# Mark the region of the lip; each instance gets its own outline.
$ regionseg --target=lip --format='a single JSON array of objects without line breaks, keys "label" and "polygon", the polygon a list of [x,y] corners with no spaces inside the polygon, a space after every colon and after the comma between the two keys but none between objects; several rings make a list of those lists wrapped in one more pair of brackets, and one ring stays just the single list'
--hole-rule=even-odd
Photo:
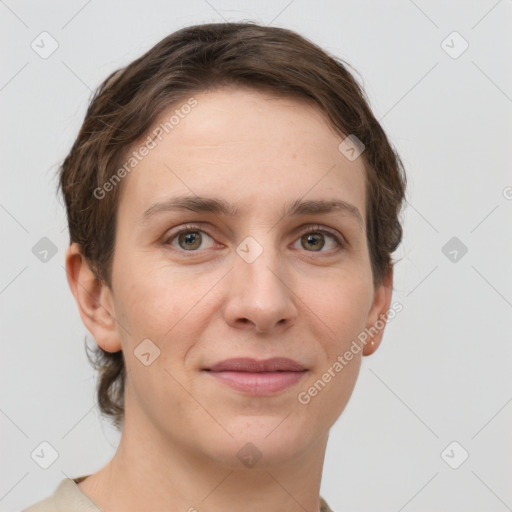
[{"label": "lip", "polygon": [[236,390],[255,395],[266,395],[278,393],[298,383],[308,372],[302,364],[288,358],[274,358],[260,361],[248,358],[238,358],[224,361],[202,370],[207,374],[224,384]]},{"label": "lip", "polygon": [[219,362],[212,366],[204,369],[214,372],[232,371],[237,372],[250,372],[254,373],[265,372],[279,372],[283,371],[290,372],[300,372],[307,369],[300,363],[291,359],[283,357],[276,357],[264,360],[258,360],[250,358],[234,358]]}]

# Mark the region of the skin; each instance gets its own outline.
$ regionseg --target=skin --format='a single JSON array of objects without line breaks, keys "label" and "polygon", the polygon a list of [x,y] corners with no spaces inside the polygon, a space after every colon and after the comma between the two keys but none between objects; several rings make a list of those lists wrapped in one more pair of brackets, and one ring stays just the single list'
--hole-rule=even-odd
[{"label": "skin", "polygon": [[[217,90],[194,95],[199,104],[125,177],[119,206],[111,289],[97,281],[75,243],[66,253],[67,277],[85,325],[104,351],[123,351],[128,371],[125,393],[125,423],[117,453],[108,464],[79,484],[80,489],[106,512],[207,510],[213,512],[232,510],[296,512],[319,511],[320,482],[329,430],[345,408],[357,379],[363,355],[371,355],[381,343],[383,328],[306,406],[298,402],[297,395],[318,380],[365,328],[370,328],[391,307],[392,269],[381,285],[374,289],[366,236],[365,187],[363,158],[350,161],[337,149],[343,137],[331,128],[324,113],[308,102],[242,88]],[[273,396],[252,396],[229,388],[200,369],[230,357],[289,357],[303,363],[309,371],[299,383]],[[221,198],[241,208],[235,218],[209,213],[163,211],[141,222],[142,213],[159,201],[182,194]],[[341,199],[357,207],[364,221],[362,226],[348,214],[339,211],[283,218],[284,205],[296,199]],[[133,353],[143,339],[150,339],[160,350],[160,356],[146,367]],[[248,235],[254,238],[264,251],[250,264],[235,251]],[[236,454],[250,441],[263,456],[252,468],[244,465]],[[303,235],[310,225],[333,231],[346,242],[340,249],[327,233],[310,242]],[[199,242],[170,237],[187,223],[200,224]]]}]

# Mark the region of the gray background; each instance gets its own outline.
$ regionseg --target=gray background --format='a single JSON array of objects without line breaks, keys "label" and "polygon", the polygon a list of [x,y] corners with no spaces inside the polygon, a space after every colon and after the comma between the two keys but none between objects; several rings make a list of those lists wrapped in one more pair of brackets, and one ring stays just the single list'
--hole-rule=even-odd
[{"label": "gray background", "polygon": [[[68,242],[64,209],[55,194],[55,170],[76,137],[93,89],[112,71],[130,62],[171,32],[186,25],[207,22],[251,20],[295,30],[349,62],[357,71],[377,116],[404,161],[409,177],[408,204],[403,216],[405,239],[396,256],[394,299],[403,303],[403,310],[387,326],[383,343],[374,355],[364,358],[359,380],[347,408],[331,430],[320,494],[337,511],[512,511],[512,390],[511,371],[512,245],[511,241],[512,183],[510,164],[512,93],[511,0],[454,1],[258,1],[213,0],[132,2],[85,0],[43,2],[0,0],[0,35],[3,51],[0,77],[1,161],[0,221],[2,232],[0,279],[1,330],[0,387],[1,462],[0,467],[0,510],[13,512],[49,495],[63,478],[93,473],[113,457],[119,437],[115,430],[99,417],[94,394],[95,374],[84,354],[84,328],[64,276],[64,253]],[[59,458],[46,470],[30,457],[44,440],[54,446]],[[50,50],[51,39],[39,35],[45,30],[58,44],[56,51],[45,59],[31,47],[33,40],[41,52]],[[41,253],[42,237],[50,239],[58,252]],[[470,457],[456,469],[461,460],[466,451]],[[470,47],[459,55],[466,40]]]}]

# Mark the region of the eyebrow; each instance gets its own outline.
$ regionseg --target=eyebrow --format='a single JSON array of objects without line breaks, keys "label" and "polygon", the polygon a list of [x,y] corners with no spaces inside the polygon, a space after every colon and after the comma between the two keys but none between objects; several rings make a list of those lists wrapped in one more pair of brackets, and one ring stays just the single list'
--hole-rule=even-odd
[{"label": "eyebrow", "polygon": [[[156,203],[143,212],[141,217],[141,221],[145,221],[158,213],[173,211],[188,211],[218,214],[230,217],[236,217],[240,212],[240,207],[229,203],[222,199],[216,198],[210,198],[195,196],[178,196]],[[364,226],[363,218],[358,208],[354,205],[340,199],[322,200],[305,200],[297,199],[285,205],[284,212],[284,216],[293,216],[317,214],[326,214],[338,211],[346,213],[357,221],[362,229]]]}]

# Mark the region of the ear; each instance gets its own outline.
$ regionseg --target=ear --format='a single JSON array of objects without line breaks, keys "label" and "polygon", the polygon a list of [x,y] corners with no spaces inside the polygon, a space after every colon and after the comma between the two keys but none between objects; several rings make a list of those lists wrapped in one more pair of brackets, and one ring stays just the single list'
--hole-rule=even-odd
[{"label": "ear", "polygon": [[393,267],[391,265],[381,284],[375,291],[373,303],[368,315],[366,326],[366,332],[368,336],[365,341],[363,351],[363,355],[368,356],[375,352],[379,346],[382,340],[386,321],[391,302],[392,295],[393,275]]},{"label": "ear", "polygon": [[113,302],[112,292],[106,284],[98,280],[86,259],[82,254],[80,246],[76,243],[72,243],[66,252],[66,272],[69,285],[78,307],[83,322],[96,341],[99,346],[108,352],[116,352],[122,349],[118,333]]}]

